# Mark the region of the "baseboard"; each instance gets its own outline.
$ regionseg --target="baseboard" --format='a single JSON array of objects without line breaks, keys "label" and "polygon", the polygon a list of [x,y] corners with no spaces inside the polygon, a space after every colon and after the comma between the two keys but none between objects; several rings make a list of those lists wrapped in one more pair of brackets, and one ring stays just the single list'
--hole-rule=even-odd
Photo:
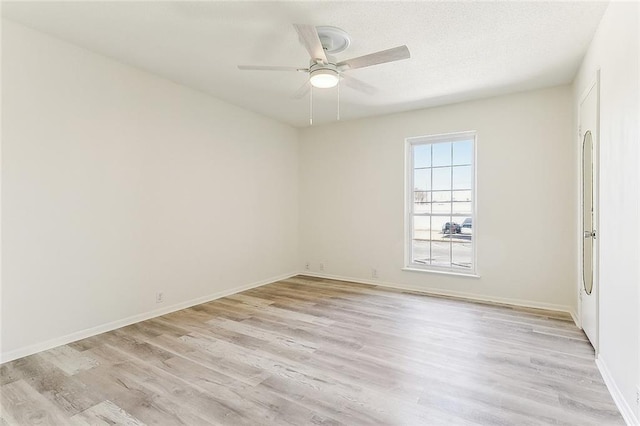
[{"label": "baseboard", "polygon": [[403,290],[415,291],[432,295],[452,297],[469,300],[550,310],[568,312],[577,324],[577,317],[570,307],[560,305],[540,303],[515,299],[488,297],[471,293],[451,291],[438,289],[424,289],[376,280],[370,280],[304,271],[297,273],[289,273],[252,283],[236,287],[176,304],[126,318],[97,326],[7,352],[0,353],[0,364],[99,334],[176,311],[207,302],[298,275],[304,275],[335,280],[373,285]]},{"label": "baseboard", "polygon": [[371,279],[365,279],[341,276],[306,271],[302,271],[298,275],[304,275],[313,277],[366,284],[403,290],[413,291],[438,296],[443,296],[474,301],[531,308],[562,312],[570,314],[574,322],[578,320],[572,308],[568,306],[516,299],[487,296],[464,292],[427,288],[421,288],[401,285],[394,283]]},{"label": "baseboard", "polygon": [[621,414],[627,425],[632,426],[636,426],[640,425],[638,419],[629,405],[624,398],[609,370],[605,361],[604,361],[600,355],[595,362],[612,397]]},{"label": "baseboard", "polygon": [[93,327],[39,343],[31,345],[0,354],[0,364],[70,343],[106,332],[173,312],[234,294],[295,276],[298,273],[288,273],[256,282],[228,289],[208,295],[147,312]]},{"label": "baseboard", "polygon": [[582,326],[577,314],[573,309],[571,309],[568,311],[572,318],[575,324],[578,328],[582,330]]}]

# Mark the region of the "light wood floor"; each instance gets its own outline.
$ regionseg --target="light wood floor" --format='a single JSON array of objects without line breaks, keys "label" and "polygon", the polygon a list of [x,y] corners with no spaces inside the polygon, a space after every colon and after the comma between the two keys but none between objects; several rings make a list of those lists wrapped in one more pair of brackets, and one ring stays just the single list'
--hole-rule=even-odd
[{"label": "light wood floor", "polygon": [[314,424],[375,425],[526,425],[535,424],[610,425],[624,424],[595,366],[592,349],[581,331],[563,314],[482,304],[300,276],[150,320],[1,365],[1,416],[3,424],[150,424],[299,425]]}]

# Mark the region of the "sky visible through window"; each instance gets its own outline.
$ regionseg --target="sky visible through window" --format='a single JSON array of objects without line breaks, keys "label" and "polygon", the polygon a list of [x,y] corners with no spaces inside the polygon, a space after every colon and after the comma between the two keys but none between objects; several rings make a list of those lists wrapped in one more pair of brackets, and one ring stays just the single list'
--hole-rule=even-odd
[{"label": "sky visible through window", "polygon": [[[465,165],[469,165],[468,173],[466,169],[455,169],[454,168],[453,183],[453,189],[466,189],[471,187],[471,172],[470,168],[473,158],[473,140],[454,142],[452,151],[452,142],[447,142],[414,146],[414,169],[434,167],[440,167]],[[415,189],[434,190],[447,190],[451,188],[451,170],[448,168],[436,169],[433,170],[433,182],[429,182],[431,173],[431,170],[416,170],[416,178],[421,177],[415,183],[424,187]],[[461,172],[455,173],[456,170]]]}]

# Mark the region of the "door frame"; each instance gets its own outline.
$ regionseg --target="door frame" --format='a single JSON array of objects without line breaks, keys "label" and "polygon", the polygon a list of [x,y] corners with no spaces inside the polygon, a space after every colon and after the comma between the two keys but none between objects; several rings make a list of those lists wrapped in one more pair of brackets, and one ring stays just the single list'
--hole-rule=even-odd
[{"label": "door frame", "polygon": [[581,94],[578,106],[578,123],[579,175],[579,199],[578,212],[579,216],[578,225],[579,230],[578,237],[579,241],[578,266],[579,273],[578,278],[578,311],[579,327],[582,328],[582,300],[584,292],[583,287],[583,263],[582,256],[585,239],[583,232],[583,189],[584,185],[583,178],[583,139],[584,135],[581,126],[581,120],[582,104],[592,90],[596,90],[596,128],[592,131],[594,135],[592,152],[593,206],[593,225],[596,231],[593,247],[593,285],[597,289],[595,302],[596,310],[596,335],[595,342],[591,342],[594,347],[596,360],[599,354],[600,328],[599,313],[600,287],[599,283],[600,259],[600,221],[599,207],[600,191],[600,86],[600,69],[597,69],[595,77]]}]

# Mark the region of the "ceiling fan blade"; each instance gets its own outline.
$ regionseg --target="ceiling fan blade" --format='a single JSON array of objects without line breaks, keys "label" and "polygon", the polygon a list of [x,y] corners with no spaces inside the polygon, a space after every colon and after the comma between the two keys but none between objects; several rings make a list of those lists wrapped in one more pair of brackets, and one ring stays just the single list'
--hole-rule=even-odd
[{"label": "ceiling fan blade", "polygon": [[307,95],[310,89],[310,85],[309,81],[306,81],[291,97],[294,99],[300,99]]},{"label": "ceiling fan blade", "polygon": [[406,45],[401,46],[358,57],[340,62],[335,65],[342,70],[346,70],[366,67],[379,64],[410,58],[410,53]]},{"label": "ceiling fan blade", "polygon": [[320,40],[315,26],[311,25],[293,24],[299,36],[299,39],[308,52],[313,61],[320,61],[326,64],[328,61]]},{"label": "ceiling fan blade", "polygon": [[243,65],[239,65],[237,69],[244,70],[251,70],[274,71],[290,71],[307,72],[310,71],[306,68],[302,68],[282,66],[265,66]]},{"label": "ceiling fan blade", "polygon": [[347,74],[340,74],[347,86],[353,89],[369,95],[374,95],[377,91],[375,87],[370,85]]}]

